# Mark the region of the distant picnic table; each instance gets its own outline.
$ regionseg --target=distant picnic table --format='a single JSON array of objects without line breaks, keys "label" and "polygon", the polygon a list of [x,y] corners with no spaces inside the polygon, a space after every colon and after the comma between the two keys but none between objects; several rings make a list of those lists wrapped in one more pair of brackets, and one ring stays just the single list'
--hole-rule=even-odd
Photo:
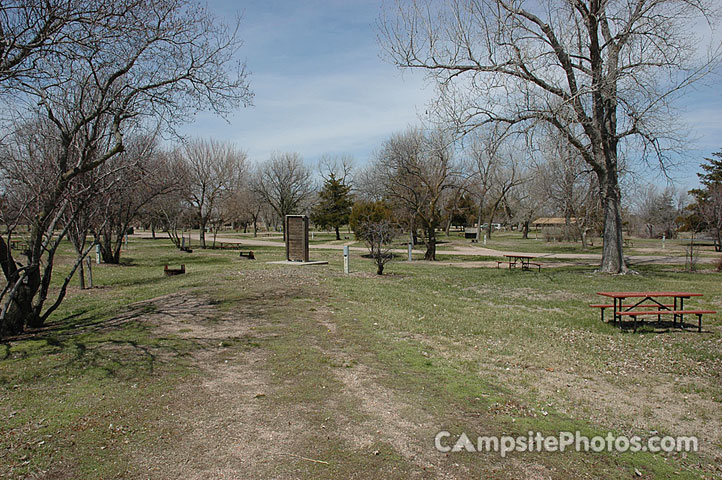
[{"label": "distant picnic table", "polygon": [[233,242],[214,242],[211,246],[212,249],[222,249],[239,250],[243,248],[243,247],[241,243]]},{"label": "distant picnic table", "polygon": [[700,297],[704,294],[691,292],[677,292],[656,291],[652,292],[597,292],[598,295],[613,299],[613,304],[591,304],[589,307],[600,308],[602,321],[604,320],[604,309],[613,308],[613,322],[619,322],[621,328],[623,317],[631,317],[633,321],[633,327],[635,332],[637,327],[637,317],[650,316],[656,316],[660,322],[662,315],[672,315],[674,327],[679,322],[680,328],[684,328],[684,315],[696,315],[698,319],[698,332],[702,327],[702,315],[707,314],[715,314],[717,311],[707,310],[684,310],[684,300],[694,297]]},{"label": "distant picnic table", "polygon": [[535,256],[524,254],[503,254],[508,260],[501,261],[497,261],[497,268],[499,268],[501,264],[508,263],[508,268],[511,269],[520,266],[522,270],[530,270],[531,266],[537,267],[540,271],[541,267],[540,263],[530,262],[537,257]]},{"label": "distant picnic table", "polygon": [[10,244],[11,249],[15,250],[22,251],[26,250],[28,248],[27,243],[25,240],[12,240],[11,239]]}]

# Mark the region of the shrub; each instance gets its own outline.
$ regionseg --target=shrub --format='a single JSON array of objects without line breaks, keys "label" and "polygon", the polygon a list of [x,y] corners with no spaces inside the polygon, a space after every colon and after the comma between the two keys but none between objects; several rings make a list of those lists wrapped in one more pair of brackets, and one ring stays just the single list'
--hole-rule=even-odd
[{"label": "shrub", "polygon": [[713,264],[715,268],[715,271],[720,272],[722,272],[722,257],[720,257],[715,260]]}]

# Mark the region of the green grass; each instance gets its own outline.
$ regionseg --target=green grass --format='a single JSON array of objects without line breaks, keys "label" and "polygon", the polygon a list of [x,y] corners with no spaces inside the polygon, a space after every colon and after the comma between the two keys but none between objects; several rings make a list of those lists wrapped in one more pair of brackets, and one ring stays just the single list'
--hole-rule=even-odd
[{"label": "green grass", "polygon": [[[180,402],[176,392],[201,380],[196,354],[211,354],[221,362],[238,362],[250,351],[264,351],[269,388],[278,393],[257,398],[269,412],[285,412],[311,405],[313,410],[302,409],[304,421],[313,426],[294,445],[329,463],[315,463],[292,457],[272,462],[273,474],[307,478],[345,478],[361,472],[375,478],[407,478],[420,470],[382,434],[364,449],[335,432],[379,421],[364,405],[367,399],[349,395],[337,372],[372,371],[379,388],[432,422],[424,438],[411,439],[433,449],[433,429],[459,433],[524,435],[530,430],[553,434],[563,430],[578,430],[590,436],[611,431],[622,434],[694,434],[697,417],[719,428],[722,399],[722,354],[719,315],[706,320],[704,333],[672,331],[647,326],[635,334],[599,321],[598,312],[586,306],[599,300],[594,292],[605,290],[689,290],[704,293],[694,306],[722,310],[718,273],[685,273],[673,266],[639,266],[637,275],[611,276],[594,274],[592,267],[547,268],[540,273],[483,268],[461,268],[395,260],[387,265],[388,276],[376,277],[371,260],[352,255],[352,275],[343,275],[341,252],[313,251],[311,256],[330,263],[284,277],[287,267],[265,264],[283,257],[281,248],[254,247],[258,261],[239,261],[234,251],[200,251],[185,255],[171,248],[167,240],[133,240],[121,266],[93,265],[95,290],[73,290],[45,329],[0,344],[0,466],[0,474],[13,478],[62,469],[68,478],[137,477],[144,473],[124,460],[139,450],[168,448],[185,427],[167,416]],[[698,455],[590,453],[515,454],[516,463],[488,455],[452,455],[439,459],[434,471],[458,476],[512,478],[522,476],[518,462],[537,466],[557,477],[619,478],[639,471],[651,478],[696,478],[715,475],[714,464],[722,446],[717,443]],[[145,320],[155,312],[155,304],[132,304],[178,292],[210,298],[213,312],[201,325],[221,329],[230,317],[242,315],[260,323],[246,336],[225,336],[212,342],[188,335],[192,328],[180,328],[176,334],[160,331]],[[655,407],[662,401],[651,392],[662,385],[668,402],[698,402],[708,410],[663,419]],[[636,416],[615,404],[598,404],[626,392],[636,392],[643,407]],[[186,264],[187,275],[165,278],[164,264]],[[242,280],[264,272],[278,273],[275,285]],[[56,282],[67,272],[69,249],[65,244],[55,276]],[[443,256],[443,260],[476,261],[487,258]],[[513,242],[513,237],[500,235],[500,242]],[[525,251],[517,241],[510,250]]]}]

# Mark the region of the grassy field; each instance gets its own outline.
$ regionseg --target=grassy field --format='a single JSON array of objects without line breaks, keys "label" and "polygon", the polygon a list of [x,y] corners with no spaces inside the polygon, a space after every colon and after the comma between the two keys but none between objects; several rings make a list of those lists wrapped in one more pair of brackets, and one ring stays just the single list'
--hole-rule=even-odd
[{"label": "grassy field", "polygon": [[[233,251],[176,252],[167,240],[132,240],[120,266],[95,265],[93,290],[74,289],[47,327],[0,344],[0,478],[641,478],[722,478],[722,323],[718,314],[707,319],[703,333],[646,325],[635,333],[601,322],[598,313],[587,307],[601,290],[692,290],[705,294],[693,305],[722,311],[719,274],[707,268],[695,274],[682,272],[679,266],[640,266],[636,275],[613,277],[594,274],[591,267],[548,267],[539,273],[396,261],[387,266],[388,275],[376,276],[370,261],[353,255],[350,275],[343,275],[340,252],[312,251],[312,258],[330,261],[328,266],[292,267],[265,263],[283,258],[282,248],[256,247],[257,261],[239,260]],[[438,431],[449,431],[452,444],[460,434],[525,436],[530,431],[553,435],[561,431],[579,431],[586,435],[696,435],[699,439],[699,453],[512,453],[503,459],[498,453],[438,452],[433,443]],[[186,264],[187,275],[165,278],[162,271],[164,264]],[[500,235],[498,242],[511,242],[510,250],[525,251],[510,238]],[[56,278],[60,278],[70,259],[61,257]],[[459,264],[480,259],[458,257]]]},{"label": "grassy field", "polygon": [[[524,239],[519,231],[495,231],[487,240],[486,245],[473,243],[464,237],[463,232],[452,230],[448,236],[443,232],[437,232],[438,251],[441,255],[446,251],[459,247],[483,246],[500,251],[512,251],[522,253],[561,254],[601,254],[602,249],[601,238],[592,238],[586,249],[579,242],[568,242],[546,241],[542,232],[530,232],[529,238]],[[688,234],[682,233],[678,238],[665,240],[633,237],[627,239],[624,251],[625,255],[645,255],[674,256],[684,258],[689,241]],[[341,240],[336,240],[333,232],[312,232],[309,241],[311,245],[347,245],[364,248],[364,243],[355,240],[355,236],[344,228],[341,232]],[[252,233],[242,233],[222,231],[218,234],[223,237],[238,238],[252,238],[275,242],[281,245],[283,241],[282,233],[273,232],[260,232],[256,238]],[[700,258],[707,257],[720,257],[710,245],[697,246],[697,254]],[[408,238],[401,236],[394,243],[394,248],[405,248]],[[415,251],[423,252],[423,244],[415,246]],[[212,236],[207,236],[208,243],[212,242]]]}]

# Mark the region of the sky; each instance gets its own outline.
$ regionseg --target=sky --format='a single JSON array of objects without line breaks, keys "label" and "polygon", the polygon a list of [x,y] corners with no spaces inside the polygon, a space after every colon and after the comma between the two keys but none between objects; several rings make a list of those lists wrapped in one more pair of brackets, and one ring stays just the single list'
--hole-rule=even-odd
[{"label": "sky", "polygon": [[[375,24],[383,5],[383,0],[250,0],[242,2],[230,0],[208,0],[208,7],[220,17],[231,20],[241,14],[241,37],[245,43],[240,53],[251,73],[250,84],[255,95],[253,107],[240,109],[225,120],[209,114],[199,114],[194,122],[181,130],[188,135],[234,141],[254,162],[266,160],[272,152],[297,152],[313,167],[322,155],[352,155],[360,166],[366,163],[385,139],[411,125],[418,125],[435,90],[425,82],[421,72],[401,71],[384,59],[377,41]],[[678,185],[686,189],[697,185],[696,174],[701,160],[722,148],[722,78],[718,77],[708,86],[689,91],[678,105],[681,117],[693,133],[690,150],[685,157],[677,159],[680,167],[670,173]],[[664,179],[649,172],[650,181],[664,185]]]},{"label": "sky", "polygon": [[416,123],[432,95],[433,87],[425,87],[422,76],[400,71],[381,59],[374,24],[381,8],[381,2],[368,0],[305,0],[301,1],[253,0],[240,3],[209,0],[209,7],[220,15],[231,18],[238,13],[242,14],[241,35],[245,43],[241,51],[251,72],[250,83],[255,96],[253,107],[240,110],[229,118],[230,124],[210,114],[202,115],[184,132],[199,136],[210,136],[235,141],[253,161],[266,160],[272,152],[298,151],[311,166],[324,154],[352,155],[358,164],[363,164],[389,135]]}]

